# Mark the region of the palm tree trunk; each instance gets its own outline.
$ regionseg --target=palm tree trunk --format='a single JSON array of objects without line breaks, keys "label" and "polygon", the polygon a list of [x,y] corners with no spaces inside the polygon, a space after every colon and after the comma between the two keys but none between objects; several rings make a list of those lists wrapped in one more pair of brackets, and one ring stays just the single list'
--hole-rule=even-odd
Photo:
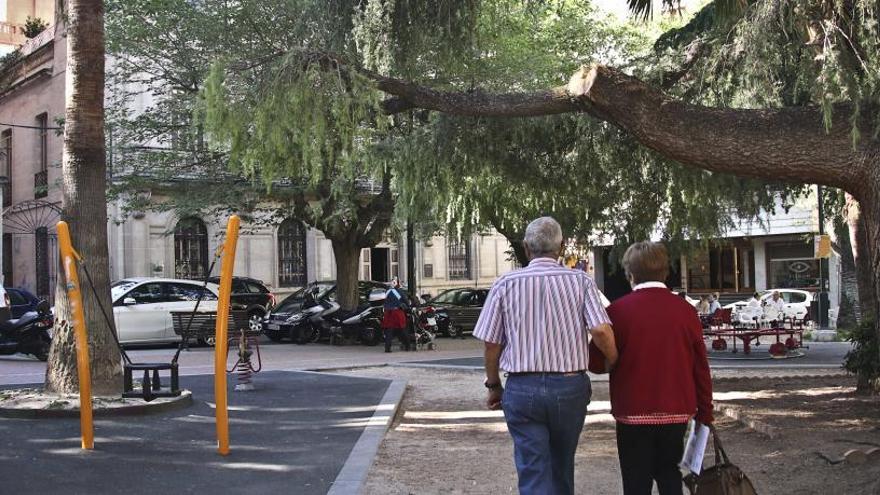
[{"label": "palm tree trunk", "polygon": [[[104,29],[102,0],[67,0],[67,33],[66,109],[64,129],[62,218],[69,223],[74,246],[84,258],[97,292],[97,298],[81,273],[83,302],[89,341],[93,392],[97,395],[112,395],[120,392],[122,383],[121,356],[112,334],[114,330],[105,320],[98,305],[99,300],[108,312],[112,311],[109,287],[109,261],[107,235],[106,168],[104,132]],[[74,341],[70,324],[71,314],[63,277],[59,277],[56,293],[56,323],[46,377],[46,388],[51,391],[71,393],[76,391],[78,386]]]}]

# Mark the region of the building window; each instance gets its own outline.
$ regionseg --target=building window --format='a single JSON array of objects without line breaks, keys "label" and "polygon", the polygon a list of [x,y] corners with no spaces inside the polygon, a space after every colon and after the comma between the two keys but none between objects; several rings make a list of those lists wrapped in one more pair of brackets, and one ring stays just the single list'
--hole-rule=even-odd
[{"label": "building window", "polygon": [[4,207],[12,205],[12,177],[13,157],[12,134],[12,129],[4,130],[0,136],[0,149],[2,149],[2,157],[4,165],[2,169],[8,181],[7,183],[2,186],[3,202]]},{"label": "building window", "polygon": [[360,280],[368,281],[372,279],[372,265],[371,248],[365,248],[361,250],[361,265],[362,271],[361,275]]},{"label": "building window", "polygon": [[390,248],[390,258],[391,256],[390,265],[391,278],[399,278],[399,248]]},{"label": "building window", "polygon": [[467,239],[463,241],[447,239],[447,254],[448,280],[467,280],[472,278],[471,273],[471,260],[470,243]]},{"label": "building window", "polygon": [[174,231],[175,259],[175,277],[182,279],[204,279],[207,274],[208,254],[208,241],[207,230],[204,222],[195,217],[187,217],[179,221]]},{"label": "building window", "polygon": [[48,115],[44,113],[36,116],[36,127],[38,127],[38,146],[37,153],[38,169],[35,173],[34,178],[34,197],[37,199],[46,197],[48,193]]},{"label": "building window", "polygon": [[781,288],[792,288],[811,289],[818,288],[820,275],[819,260],[813,258],[813,248],[812,243],[794,242],[790,243],[767,243],[768,259],[768,288],[774,289]]},{"label": "building window", "polygon": [[280,225],[278,231],[278,259],[279,287],[295,287],[304,286],[307,280],[306,265],[306,229],[302,223],[291,218],[287,218]]},{"label": "building window", "polygon": [[425,263],[423,266],[423,277],[426,278],[433,278],[433,264],[429,263]]}]

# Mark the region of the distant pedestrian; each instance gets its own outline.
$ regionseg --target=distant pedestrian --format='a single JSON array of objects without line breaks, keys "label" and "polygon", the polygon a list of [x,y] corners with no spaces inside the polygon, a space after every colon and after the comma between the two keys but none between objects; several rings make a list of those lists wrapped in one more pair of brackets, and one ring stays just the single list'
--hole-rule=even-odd
[{"label": "distant pedestrian", "polygon": [[410,351],[410,343],[407,328],[407,318],[404,310],[407,304],[406,299],[401,290],[399,280],[395,277],[392,281],[392,286],[386,293],[382,326],[384,336],[385,348],[386,354],[391,352],[393,338],[396,334],[403,345],[405,351]]},{"label": "distant pedestrian", "polygon": [[613,302],[608,309],[614,331],[619,358],[610,375],[611,412],[616,421],[618,453],[623,481],[624,495],[650,495],[655,481],[660,495],[682,495],[682,480],[678,465],[683,453],[683,439],[688,421],[694,417],[699,423],[712,424],[712,387],[701,323],[691,305],[672,294],[663,282],[668,277],[669,263],[666,248],[660,243],[640,242],[629,247],[623,256],[623,268],[634,291]]},{"label": "distant pedestrian", "polygon": [[705,295],[700,295],[700,301],[697,306],[698,314],[704,315],[711,314],[709,300],[709,296]]},{"label": "distant pedestrian", "polygon": [[709,313],[714,315],[716,311],[722,309],[719,301],[720,297],[719,292],[714,293],[709,295]]},{"label": "distant pedestrian", "polygon": [[[610,365],[617,359],[613,333],[593,279],[583,271],[566,269],[556,262],[564,242],[559,223],[549,217],[542,217],[528,224],[523,243],[531,263],[525,268],[508,273],[497,280],[490,291],[474,332],[475,337],[485,342],[485,362],[489,409],[502,409],[514,444],[514,455],[520,493],[565,495],[574,493],[574,458],[591,394],[590,381],[585,371],[588,366],[588,332]],[[507,371],[506,391],[502,386],[498,368]]]}]

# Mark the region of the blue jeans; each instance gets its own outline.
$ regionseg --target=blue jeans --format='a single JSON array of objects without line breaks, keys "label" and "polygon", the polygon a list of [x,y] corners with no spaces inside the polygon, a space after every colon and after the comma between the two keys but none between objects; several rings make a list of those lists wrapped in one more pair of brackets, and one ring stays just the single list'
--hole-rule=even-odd
[{"label": "blue jeans", "polygon": [[561,495],[574,493],[574,457],[584,422],[591,394],[591,383],[585,373],[570,376],[551,374],[509,375],[502,399],[502,406],[509,431],[513,439],[515,464],[518,472],[520,494]]}]

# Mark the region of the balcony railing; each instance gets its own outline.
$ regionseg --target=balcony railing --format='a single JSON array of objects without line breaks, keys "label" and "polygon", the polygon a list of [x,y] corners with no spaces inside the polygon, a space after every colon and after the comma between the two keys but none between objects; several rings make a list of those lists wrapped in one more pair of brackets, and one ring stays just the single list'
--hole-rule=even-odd
[{"label": "balcony railing", "polygon": [[48,175],[46,170],[44,170],[39,172],[34,175],[34,195],[35,199],[43,198],[47,196],[48,192]]}]

